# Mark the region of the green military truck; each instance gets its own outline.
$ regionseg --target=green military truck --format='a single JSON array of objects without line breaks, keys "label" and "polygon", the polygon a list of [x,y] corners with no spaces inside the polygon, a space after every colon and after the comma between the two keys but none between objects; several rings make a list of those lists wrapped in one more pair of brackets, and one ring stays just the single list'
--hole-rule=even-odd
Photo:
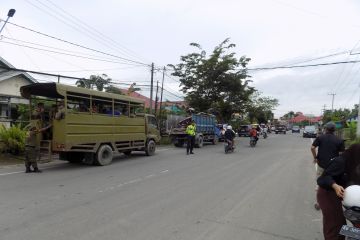
[{"label": "green military truck", "polygon": [[[122,95],[103,92],[55,83],[36,83],[21,87],[21,95],[25,98],[30,100],[30,112],[33,112],[34,105],[39,102],[44,102],[46,106],[52,106],[51,110],[46,109],[42,118],[42,125],[50,124],[51,126],[48,133],[43,135],[42,142],[48,143],[49,148],[52,153],[59,153],[59,159],[71,162],[82,162],[90,164],[107,165],[111,163],[115,153],[123,153],[128,156],[134,151],[144,151],[147,156],[155,154],[156,145],[160,140],[160,135],[155,117],[152,115],[144,114],[144,100]],[[32,119],[31,121],[40,121]]]}]

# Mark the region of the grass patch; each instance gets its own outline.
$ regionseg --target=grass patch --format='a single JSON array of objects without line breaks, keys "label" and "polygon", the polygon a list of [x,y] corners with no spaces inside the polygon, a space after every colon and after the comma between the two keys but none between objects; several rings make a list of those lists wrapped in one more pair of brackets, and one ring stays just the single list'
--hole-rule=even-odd
[{"label": "grass patch", "polygon": [[9,165],[23,164],[24,162],[24,155],[19,155],[15,156],[11,154],[7,153],[0,153],[0,166]]},{"label": "grass patch", "polygon": [[171,139],[169,136],[162,136],[160,141],[160,145],[168,145],[172,144]]}]

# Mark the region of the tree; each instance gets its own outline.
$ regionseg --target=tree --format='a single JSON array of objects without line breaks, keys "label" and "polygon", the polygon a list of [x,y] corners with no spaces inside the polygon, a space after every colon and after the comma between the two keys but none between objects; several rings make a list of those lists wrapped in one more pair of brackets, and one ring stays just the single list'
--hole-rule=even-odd
[{"label": "tree", "polygon": [[102,91],[107,87],[110,85],[112,79],[107,76],[106,74],[101,74],[103,75],[91,75],[89,79],[83,79],[76,81],[76,85],[79,87],[88,88],[88,89],[92,89],[96,88],[98,91]]},{"label": "tree", "polygon": [[266,123],[268,120],[272,120],[274,117],[273,111],[279,104],[277,99],[266,96],[262,96],[260,91],[255,91],[251,96],[250,101],[247,107],[249,120],[252,122],[262,123]]},{"label": "tree", "polygon": [[282,119],[288,120],[297,116],[294,111],[291,111],[289,112],[284,115],[283,115]]},{"label": "tree", "polygon": [[251,81],[247,79],[251,76],[248,76],[246,67],[251,59],[244,56],[237,59],[234,52],[227,53],[230,49],[235,47],[235,44],[229,43],[229,39],[226,39],[214,49],[211,55],[207,56],[206,52],[202,49],[200,45],[196,43],[189,44],[199,50],[181,57],[181,63],[176,65],[168,64],[174,71],[171,75],[179,77],[181,89],[186,95],[185,99],[190,106],[201,112],[207,112],[210,108],[218,110],[225,121],[230,120],[232,113],[235,112],[244,113],[245,104],[249,101],[249,97],[256,90],[248,85]]}]

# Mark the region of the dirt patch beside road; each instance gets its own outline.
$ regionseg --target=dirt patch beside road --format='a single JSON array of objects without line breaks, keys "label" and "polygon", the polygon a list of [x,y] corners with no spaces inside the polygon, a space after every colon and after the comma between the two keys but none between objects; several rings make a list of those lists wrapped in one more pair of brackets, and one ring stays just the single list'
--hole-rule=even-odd
[{"label": "dirt patch beside road", "polygon": [[15,156],[11,154],[4,153],[0,153],[0,166],[15,165],[19,164],[23,164],[24,162],[24,155],[21,155]]}]

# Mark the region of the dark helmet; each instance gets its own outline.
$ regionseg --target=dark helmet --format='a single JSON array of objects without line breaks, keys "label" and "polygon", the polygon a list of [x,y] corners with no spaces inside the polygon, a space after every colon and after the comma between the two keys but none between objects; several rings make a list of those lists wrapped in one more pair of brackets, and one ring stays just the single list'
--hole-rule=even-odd
[{"label": "dark helmet", "polygon": [[333,122],[329,122],[325,125],[325,129],[330,132],[334,132],[336,128],[336,126]]}]

